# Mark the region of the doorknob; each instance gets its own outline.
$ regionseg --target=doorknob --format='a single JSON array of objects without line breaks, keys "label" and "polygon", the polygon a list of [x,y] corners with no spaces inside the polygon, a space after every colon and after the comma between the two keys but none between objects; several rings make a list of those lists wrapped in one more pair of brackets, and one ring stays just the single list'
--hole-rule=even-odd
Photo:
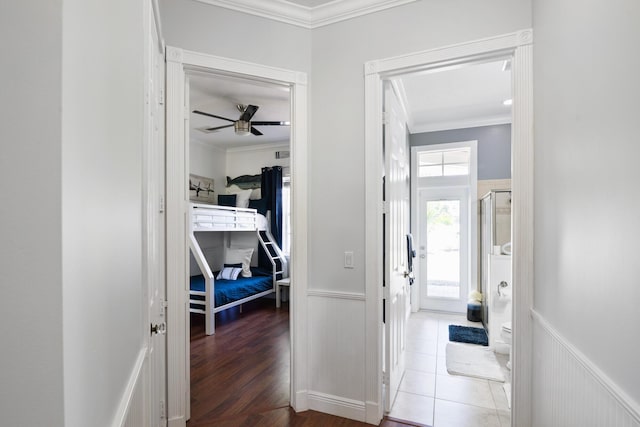
[{"label": "doorknob", "polygon": [[150,334],[153,335],[159,334],[162,335],[166,333],[166,325],[165,323],[155,324],[151,324],[150,330]]}]

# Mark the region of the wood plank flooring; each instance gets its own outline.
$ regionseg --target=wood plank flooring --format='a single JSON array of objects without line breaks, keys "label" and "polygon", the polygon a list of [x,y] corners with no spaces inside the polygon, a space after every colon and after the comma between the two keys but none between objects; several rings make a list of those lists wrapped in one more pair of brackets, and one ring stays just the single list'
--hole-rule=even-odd
[{"label": "wood plank flooring", "polygon": [[[244,304],[242,314],[238,307],[216,314],[216,333],[210,337],[204,334],[204,316],[191,314],[191,417],[187,427],[286,426],[318,427],[322,426],[351,427],[367,426],[367,424],[313,411],[296,413],[289,407],[290,395],[290,356],[288,303],[283,303],[281,309],[276,309],[274,299],[260,299]],[[385,419],[380,425],[386,427],[400,427],[409,425]]]}]

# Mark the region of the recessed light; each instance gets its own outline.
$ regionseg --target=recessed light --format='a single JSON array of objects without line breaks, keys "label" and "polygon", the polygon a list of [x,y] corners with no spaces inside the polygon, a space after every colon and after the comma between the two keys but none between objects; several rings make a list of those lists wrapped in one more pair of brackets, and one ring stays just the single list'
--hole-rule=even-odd
[{"label": "recessed light", "polygon": [[511,106],[513,102],[513,100],[511,99],[507,99],[503,101],[503,105],[507,106]]}]

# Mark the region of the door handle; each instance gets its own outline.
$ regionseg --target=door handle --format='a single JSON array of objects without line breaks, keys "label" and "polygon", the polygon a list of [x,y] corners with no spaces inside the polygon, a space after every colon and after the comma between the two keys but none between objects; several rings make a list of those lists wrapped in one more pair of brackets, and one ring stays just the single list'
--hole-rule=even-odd
[{"label": "door handle", "polygon": [[150,335],[162,335],[166,333],[166,325],[165,323],[155,324],[151,324],[150,331]]}]

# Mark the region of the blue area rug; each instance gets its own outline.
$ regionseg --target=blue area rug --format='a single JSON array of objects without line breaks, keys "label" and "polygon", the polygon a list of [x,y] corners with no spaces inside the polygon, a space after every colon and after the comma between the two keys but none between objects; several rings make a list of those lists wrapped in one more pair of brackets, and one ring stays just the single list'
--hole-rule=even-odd
[{"label": "blue area rug", "polygon": [[485,346],[488,346],[488,337],[485,330],[482,328],[454,325],[449,325],[449,340],[452,341],[466,343],[477,344]]}]

